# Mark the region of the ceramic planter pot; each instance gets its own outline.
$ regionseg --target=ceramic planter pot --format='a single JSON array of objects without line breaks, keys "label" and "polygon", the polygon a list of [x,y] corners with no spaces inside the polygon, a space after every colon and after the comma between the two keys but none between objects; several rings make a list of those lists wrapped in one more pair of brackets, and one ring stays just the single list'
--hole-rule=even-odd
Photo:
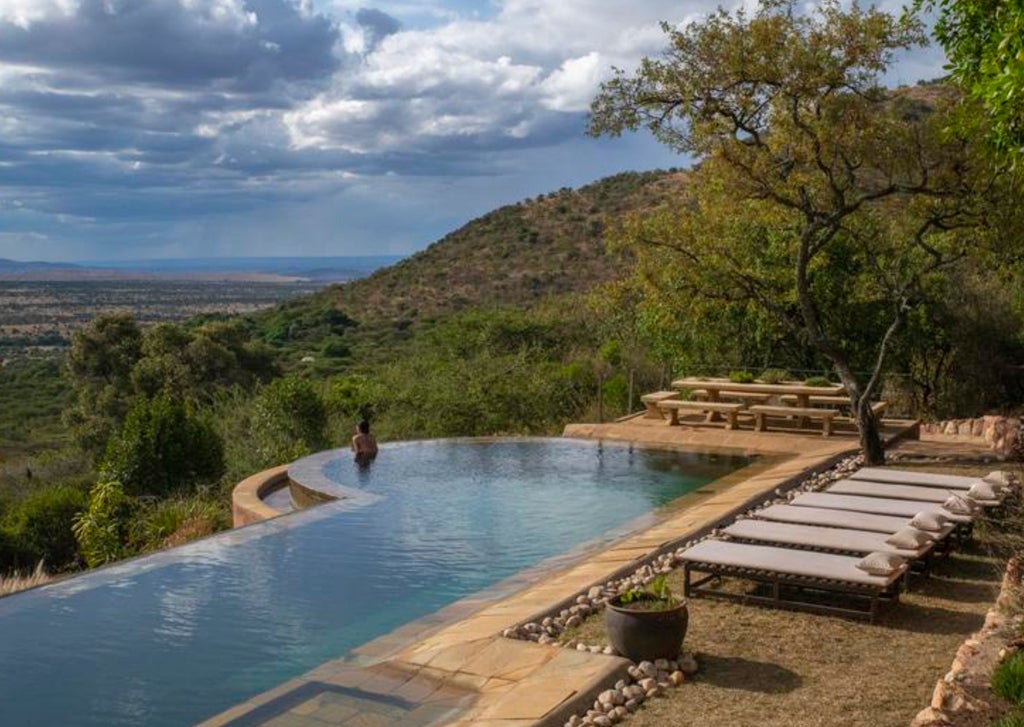
[{"label": "ceramic planter pot", "polygon": [[635,662],[662,658],[674,659],[681,653],[683,640],[688,626],[688,612],[685,600],[681,602],[675,608],[655,611],[632,608],[632,604],[625,606],[620,603],[618,598],[612,598],[607,604],[605,616],[607,631],[612,646],[621,655]]}]

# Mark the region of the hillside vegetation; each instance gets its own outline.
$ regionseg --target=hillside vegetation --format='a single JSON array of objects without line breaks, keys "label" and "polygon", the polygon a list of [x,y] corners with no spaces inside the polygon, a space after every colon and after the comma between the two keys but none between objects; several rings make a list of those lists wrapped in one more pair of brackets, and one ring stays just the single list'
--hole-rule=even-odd
[{"label": "hillside vegetation", "polygon": [[406,260],[354,282],[332,287],[295,307],[314,306],[325,300],[357,321],[430,319],[479,305],[528,305],[553,294],[580,293],[621,276],[625,271],[621,260],[607,252],[603,233],[606,222],[625,213],[651,209],[674,197],[685,183],[686,172],[653,171],[615,175],[577,189],[565,189],[499,208],[470,222]]}]

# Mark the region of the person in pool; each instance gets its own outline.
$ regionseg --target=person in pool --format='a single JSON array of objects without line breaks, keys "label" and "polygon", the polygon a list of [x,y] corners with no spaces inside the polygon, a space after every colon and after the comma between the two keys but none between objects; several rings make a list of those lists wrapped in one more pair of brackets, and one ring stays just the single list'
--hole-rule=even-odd
[{"label": "person in pool", "polygon": [[376,456],[378,452],[378,445],[375,437],[370,432],[370,423],[365,419],[357,425],[356,432],[351,441],[351,448],[357,462],[362,465],[369,464]]}]

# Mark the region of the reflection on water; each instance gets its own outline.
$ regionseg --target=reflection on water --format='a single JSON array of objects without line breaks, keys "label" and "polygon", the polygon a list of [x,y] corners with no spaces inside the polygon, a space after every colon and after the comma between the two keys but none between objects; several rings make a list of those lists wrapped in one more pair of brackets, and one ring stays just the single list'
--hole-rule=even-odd
[{"label": "reflection on water", "polygon": [[360,508],[331,504],[89,574],[31,592],[0,599],[0,725],[187,725],[208,717],[372,639],[539,562],[622,527],[644,513],[747,463],[747,459],[642,450],[558,440],[521,442],[414,444],[383,448],[371,467],[357,467],[347,455],[329,464],[328,473],[340,483],[375,495]]}]

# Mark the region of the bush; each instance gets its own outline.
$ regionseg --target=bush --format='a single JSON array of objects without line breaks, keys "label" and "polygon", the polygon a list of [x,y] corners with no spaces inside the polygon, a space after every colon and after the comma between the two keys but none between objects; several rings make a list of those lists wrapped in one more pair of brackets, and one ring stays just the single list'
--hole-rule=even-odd
[{"label": "bush", "polygon": [[1024,727],[1024,712],[1019,711],[1015,711],[1003,716],[1003,717],[992,723],[991,727]]},{"label": "bush", "polygon": [[263,388],[256,398],[254,423],[257,433],[261,459],[268,464],[285,463],[326,447],[326,408],[319,394],[310,382],[294,377],[286,377],[275,380]]},{"label": "bush", "polygon": [[729,373],[728,379],[733,383],[750,383],[754,382],[755,378],[753,374],[747,371],[734,371]]},{"label": "bush", "polygon": [[832,385],[832,383],[827,376],[812,376],[805,379],[804,383],[806,386],[817,387],[827,387]]},{"label": "bush", "polygon": [[783,369],[767,369],[760,374],[759,379],[766,384],[779,384],[791,379],[791,374],[787,371]]},{"label": "bush", "polygon": [[73,531],[85,559],[89,566],[94,567],[131,555],[130,549],[126,546],[128,526],[132,518],[133,501],[126,494],[120,483],[112,481],[103,481],[95,484],[90,492],[88,509],[76,518],[73,525]]},{"label": "bush", "polygon": [[32,567],[39,561],[44,561],[53,570],[64,570],[75,566],[78,559],[78,547],[72,528],[75,518],[87,505],[87,495],[76,487],[58,486],[37,491],[20,502],[9,514],[7,528],[8,538],[15,548],[16,567]]},{"label": "bush", "polygon": [[149,494],[162,496],[179,489],[217,480],[224,472],[223,444],[209,423],[192,415],[186,406],[167,397],[141,401],[130,412],[120,433],[110,440],[101,470],[106,479],[120,481],[129,495]]},{"label": "bush", "polygon": [[994,672],[992,680],[992,690],[998,695],[1012,704],[1019,706],[1024,706],[1024,653],[1018,652],[1012,655],[1001,663]]},{"label": "bush", "polygon": [[132,519],[130,538],[133,548],[142,552],[176,545],[231,527],[227,509],[220,503],[201,496],[185,497],[174,498],[148,503],[141,506]]}]

